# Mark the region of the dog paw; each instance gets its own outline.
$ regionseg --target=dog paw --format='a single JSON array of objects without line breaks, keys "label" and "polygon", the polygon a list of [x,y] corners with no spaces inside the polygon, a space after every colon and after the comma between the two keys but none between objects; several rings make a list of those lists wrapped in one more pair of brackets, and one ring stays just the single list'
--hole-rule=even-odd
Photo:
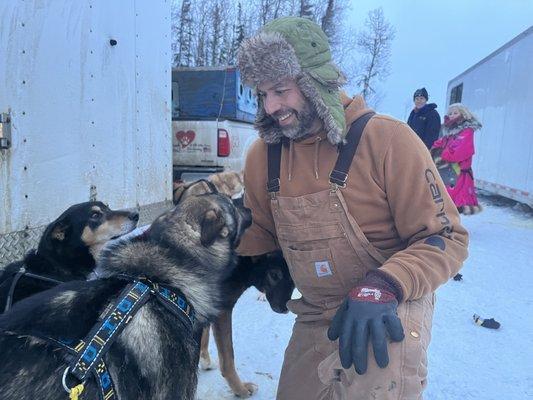
[{"label": "dog paw", "polygon": [[259,301],[263,301],[263,302],[267,300],[266,297],[266,295],[264,293],[260,292],[257,297],[258,302]]},{"label": "dog paw", "polygon": [[242,386],[239,390],[235,390],[234,393],[237,397],[243,398],[247,398],[255,394],[256,393],[258,389],[258,385],[254,383],[250,382],[244,382]]},{"label": "dog paw", "polygon": [[216,369],[216,365],[214,364],[210,358],[206,358],[202,357],[200,359],[200,366],[202,370],[209,370]]}]

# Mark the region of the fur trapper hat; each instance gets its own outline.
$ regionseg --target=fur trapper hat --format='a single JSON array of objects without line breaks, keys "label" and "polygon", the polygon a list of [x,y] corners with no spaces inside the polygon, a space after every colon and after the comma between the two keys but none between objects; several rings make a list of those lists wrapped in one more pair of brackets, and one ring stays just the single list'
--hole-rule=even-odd
[{"label": "fur trapper hat", "polygon": [[[277,82],[286,78],[294,79],[304,95],[314,107],[326,130],[328,139],[333,144],[342,143],[345,133],[346,125],[343,107],[340,100],[340,88],[346,81],[341,71],[333,64],[327,36],[317,24],[307,19],[295,17],[284,17],[270,22],[256,35],[244,41],[239,49],[238,64],[243,82],[255,88],[265,82]],[[261,100],[259,98],[255,126],[265,143],[275,143],[280,141],[283,136],[277,122],[266,113]]]}]

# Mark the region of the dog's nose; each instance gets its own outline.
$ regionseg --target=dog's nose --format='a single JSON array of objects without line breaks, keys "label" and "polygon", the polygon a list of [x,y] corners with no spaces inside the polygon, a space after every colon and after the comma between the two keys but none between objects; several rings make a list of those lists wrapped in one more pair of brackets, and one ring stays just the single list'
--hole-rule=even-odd
[{"label": "dog's nose", "polygon": [[137,212],[132,212],[131,214],[130,212],[129,219],[135,222],[138,222],[139,218],[139,213]]}]

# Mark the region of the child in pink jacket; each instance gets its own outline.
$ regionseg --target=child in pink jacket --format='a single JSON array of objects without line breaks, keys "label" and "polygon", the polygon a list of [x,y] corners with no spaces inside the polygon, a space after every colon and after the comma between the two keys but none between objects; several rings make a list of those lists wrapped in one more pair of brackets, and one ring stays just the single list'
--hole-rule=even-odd
[{"label": "child in pink jacket", "polygon": [[482,210],[477,198],[475,191],[474,180],[471,166],[474,153],[474,131],[480,129],[482,125],[476,118],[465,106],[460,103],[456,103],[449,106],[448,112],[444,119],[444,124],[441,129],[441,138],[435,141],[431,149],[434,160],[437,166],[441,170],[448,168],[458,174],[457,178],[453,180],[444,179],[449,193],[460,213],[467,215],[475,214]]}]

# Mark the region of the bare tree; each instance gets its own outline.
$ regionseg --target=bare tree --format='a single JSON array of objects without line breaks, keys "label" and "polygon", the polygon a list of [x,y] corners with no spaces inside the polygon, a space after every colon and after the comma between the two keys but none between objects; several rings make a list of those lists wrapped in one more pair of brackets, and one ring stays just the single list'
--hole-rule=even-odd
[{"label": "bare tree", "polygon": [[[218,51],[218,57],[216,65],[227,65],[230,57],[231,51],[232,39],[233,41],[232,35],[234,31],[226,20],[222,25],[222,34],[221,32],[222,41],[219,46]],[[223,20],[227,19],[223,14]]]},{"label": "bare tree", "polygon": [[219,2],[217,1],[212,11],[211,17],[212,23],[212,30],[210,42],[210,49],[211,59],[210,64],[215,65],[217,64],[219,45],[221,37],[222,21],[221,8]]},{"label": "bare tree", "polygon": [[335,11],[334,7],[335,1],[333,0],[328,0],[326,9],[321,19],[321,25],[322,29],[326,34],[329,38],[333,37],[335,31],[334,18]]},{"label": "bare tree", "polygon": [[236,60],[238,50],[241,43],[245,37],[245,25],[242,7],[242,4],[239,0],[237,7],[237,17],[234,27],[233,37],[229,51],[228,60],[228,64],[234,64]]},{"label": "bare tree", "polygon": [[178,51],[174,59],[174,65],[187,66],[191,65],[192,57],[191,49],[192,45],[193,27],[191,4],[190,0],[183,0],[180,13],[179,24],[177,36],[179,45],[176,46]]},{"label": "bare tree", "polygon": [[299,16],[303,18],[311,19],[312,20],[314,19],[313,10],[313,6],[310,2],[309,0],[300,0],[300,7]]},{"label": "bare tree", "polygon": [[261,0],[261,15],[260,13],[261,19],[261,25],[264,25],[269,20],[269,16],[271,8],[271,1],[267,0]]},{"label": "bare tree", "polygon": [[279,17],[282,10],[282,6],[283,0],[277,0],[273,1],[273,16],[272,14],[273,19],[275,19]]},{"label": "bare tree", "polygon": [[377,95],[375,86],[375,82],[384,80],[389,75],[390,69],[391,43],[395,36],[395,31],[391,24],[385,20],[384,14],[382,8],[377,8],[369,12],[365,23],[366,29],[360,33],[357,39],[357,46],[362,57],[361,62],[361,70],[356,82],[364,98],[368,100],[371,95]]},{"label": "bare tree", "polygon": [[211,34],[212,23],[210,11],[214,7],[213,0],[206,0],[201,2],[195,2],[195,8],[193,16],[195,28],[194,45],[194,64],[191,66],[202,66],[209,65],[209,53],[210,49],[209,42],[209,38]]}]

